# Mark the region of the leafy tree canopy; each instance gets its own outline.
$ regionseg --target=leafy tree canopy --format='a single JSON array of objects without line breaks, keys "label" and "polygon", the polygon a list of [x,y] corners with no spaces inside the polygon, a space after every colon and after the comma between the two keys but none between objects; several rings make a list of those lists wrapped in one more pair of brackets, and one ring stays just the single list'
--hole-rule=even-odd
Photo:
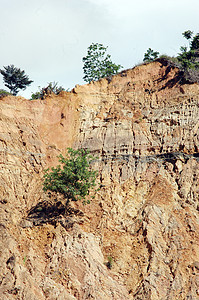
[{"label": "leafy tree canopy", "polygon": [[187,40],[191,39],[191,38],[193,34],[194,33],[190,30],[188,30],[183,33],[182,34]]},{"label": "leafy tree canopy", "polygon": [[117,65],[112,62],[110,54],[106,54],[106,52],[108,47],[104,47],[103,44],[93,43],[88,47],[88,49],[87,56],[83,57],[84,66],[83,67],[84,75],[83,79],[87,82],[95,81],[100,79],[101,78],[107,77],[118,73],[118,72],[122,67],[121,65]]},{"label": "leafy tree canopy", "polygon": [[180,52],[177,58],[181,65],[184,70],[193,69],[198,69],[199,67],[199,33],[198,33],[194,36],[193,37],[193,32],[189,30],[188,30],[181,34],[189,41],[189,47],[185,46],[180,47]]},{"label": "leafy tree canopy", "polygon": [[159,52],[155,51],[150,48],[149,48],[145,54],[144,53],[144,57],[143,61],[146,62],[151,62],[158,58]]},{"label": "leafy tree canopy", "polygon": [[27,75],[26,75],[24,70],[21,70],[13,65],[8,65],[10,66],[4,66],[4,70],[0,68],[0,72],[3,76],[3,80],[5,84],[5,86],[9,88],[10,91],[14,96],[15,94],[16,96],[20,89],[25,90],[27,86],[31,84],[34,81],[30,80],[29,79]]},{"label": "leafy tree canopy", "polygon": [[66,201],[66,205],[71,201],[75,201],[83,199],[83,203],[90,203],[90,199],[87,198],[91,190],[97,191],[95,189],[96,184],[95,184],[97,172],[90,169],[90,164],[94,158],[88,150],[81,149],[77,150],[73,150],[72,148],[68,148],[68,152],[66,156],[60,155],[59,160],[62,166],[58,165],[57,167],[51,169],[50,172],[48,168],[45,172],[44,178],[43,189],[45,191],[55,192],[62,195]]}]

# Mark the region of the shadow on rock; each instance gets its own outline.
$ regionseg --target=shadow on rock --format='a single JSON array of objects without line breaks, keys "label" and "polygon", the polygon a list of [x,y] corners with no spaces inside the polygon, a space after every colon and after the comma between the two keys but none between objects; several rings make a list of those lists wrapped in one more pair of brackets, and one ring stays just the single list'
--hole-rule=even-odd
[{"label": "shadow on rock", "polygon": [[[71,227],[76,222],[76,218],[83,216],[83,212],[70,206],[68,203],[68,205],[64,205],[61,201],[54,201],[53,203],[48,201],[40,201],[38,204],[31,208],[28,212],[27,217],[22,220],[21,225],[23,227],[30,227],[48,223],[52,224],[56,226],[58,222],[61,223],[62,226],[66,228]],[[79,219],[80,222],[77,223],[82,223]]]}]

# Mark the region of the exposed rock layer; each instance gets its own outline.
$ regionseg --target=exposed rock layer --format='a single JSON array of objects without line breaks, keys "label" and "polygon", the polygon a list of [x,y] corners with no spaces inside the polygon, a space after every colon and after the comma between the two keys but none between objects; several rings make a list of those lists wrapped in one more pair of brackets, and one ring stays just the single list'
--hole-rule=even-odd
[{"label": "exposed rock layer", "polygon": [[[78,86],[71,92],[48,98],[44,101],[30,101],[17,97],[7,97],[0,101],[0,152],[1,192],[0,199],[1,253],[0,290],[5,299],[179,299],[197,299],[199,294],[198,207],[198,183],[199,163],[198,159],[199,121],[199,84],[183,84],[177,69],[156,62],[122,72],[109,82],[105,79],[83,86]],[[29,209],[43,209],[36,204],[48,199],[42,191],[42,174],[44,168],[57,164],[57,154],[65,152],[67,146],[89,148],[98,157],[92,167],[99,170],[98,182],[101,188],[92,204],[84,207],[77,202],[74,207],[84,213],[60,218],[58,224],[38,223],[27,217]]]}]

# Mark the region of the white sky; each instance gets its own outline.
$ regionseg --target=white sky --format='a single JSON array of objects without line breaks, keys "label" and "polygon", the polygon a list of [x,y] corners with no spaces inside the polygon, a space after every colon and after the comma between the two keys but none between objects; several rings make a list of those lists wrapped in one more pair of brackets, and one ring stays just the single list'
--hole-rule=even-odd
[{"label": "white sky", "polygon": [[[36,0],[32,1],[22,0],[0,0],[1,15],[0,22],[0,68],[12,64],[19,68],[24,69],[29,78],[34,81],[25,91],[20,91],[19,95],[30,98],[32,93],[37,91],[39,86],[44,87],[50,82],[55,81],[66,89],[71,89],[77,84],[84,84],[83,78],[82,59],[87,53],[88,46],[93,42],[101,43],[108,48],[107,53],[109,53],[114,63],[123,65],[124,69],[130,68],[143,60],[144,54],[149,47],[162,54],[175,55],[179,52],[180,46],[186,44],[186,40],[182,37],[182,32],[189,29],[195,33],[199,33],[199,0],[82,0]],[[0,88],[5,88],[2,75],[0,73]]]}]

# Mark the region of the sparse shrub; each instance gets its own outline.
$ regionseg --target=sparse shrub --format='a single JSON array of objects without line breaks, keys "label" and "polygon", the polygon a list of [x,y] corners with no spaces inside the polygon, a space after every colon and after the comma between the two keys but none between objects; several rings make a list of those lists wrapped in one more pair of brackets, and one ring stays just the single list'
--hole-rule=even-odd
[{"label": "sparse shrub", "polygon": [[161,59],[159,60],[164,59],[173,63],[177,65],[178,64],[179,65],[178,59],[176,57],[167,55],[165,54],[163,54],[159,56],[158,59],[158,60]]},{"label": "sparse shrub", "polygon": [[57,82],[50,82],[46,87],[40,88],[39,86],[39,91],[35,93],[34,93],[31,95],[31,99],[29,100],[41,99],[43,100],[47,96],[53,93],[53,94],[57,95],[61,92],[66,90],[61,86],[60,85],[59,87]]},{"label": "sparse shrub", "polygon": [[162,64],[172,68],[172,67],[176,67],[180,69],[180,64],[177,58],[176,57],[172,57],[164,54],[162,55],[161,55],[155,60],[157,61],[162,63]]},{"label": "sparse shrub", "polygon": [[107,264],[106,264],[109,269],[112,269],[113,265],[113,258],[110,256],[107,257],[108,260]]},{"label": "sparse shrub", "polygon": [[0,98],[2,98],[6,96],[7,96],[12,94],[2,89],[0,89]]},{"label": "sparse shrub", "polygon": [[23,261],[24,265],[25,265],[27,258],[27,256],[25,254]]},{"label": "sparse shrub", "polygon": [[[95,193],[97,190],[95,189],[96,183],[95,184],[97,172],[90,169],[90,164],[94,159],[88,150],[81,149],[75,150],[71,148],[68,148],[68,152],[66,156],[60,155],[59,160],[62,166],[58,165],[57,167],[53,168],[49,172],[49,169],[46,170],[44,176],[43,189],[46,193],[48,191],[53,193],[57,193],[63,196],[66,202],[66,206],[71,201],[83,200],[83,204],[90,203],[90,199],[88,197],[92,189]],[[94,196],[90,197],[93,198]]]}]

